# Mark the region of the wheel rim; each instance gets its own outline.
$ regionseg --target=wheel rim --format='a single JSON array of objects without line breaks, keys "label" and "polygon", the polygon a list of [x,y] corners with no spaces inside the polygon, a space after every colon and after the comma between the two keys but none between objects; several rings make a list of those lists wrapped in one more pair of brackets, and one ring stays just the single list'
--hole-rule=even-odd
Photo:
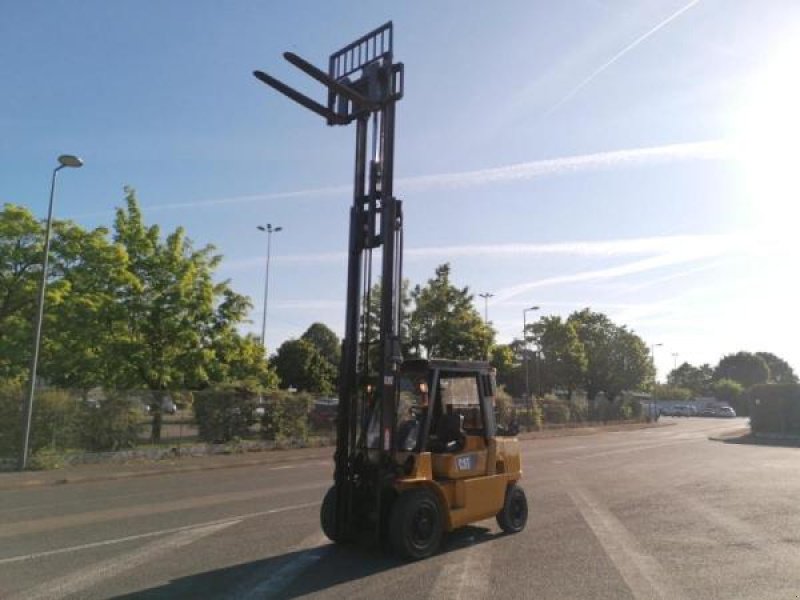
[{"label": "wheel rim", "polygon": [[420,506],[414,513],[411,524],[410,533],[413,544],[418,547],[423,547],[428,545],[433,537],[435,532],[436,515],[434,509],[429,506]]}]

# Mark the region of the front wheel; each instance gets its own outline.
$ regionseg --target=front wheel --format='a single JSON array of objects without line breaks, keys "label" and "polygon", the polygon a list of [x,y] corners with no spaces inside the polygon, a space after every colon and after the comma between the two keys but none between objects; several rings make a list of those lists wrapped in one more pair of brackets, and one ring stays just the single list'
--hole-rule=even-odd
[{"label": "front wheel", "polygon": [[527,500],[523,489],[514,483],[508,486],[503,507],[496,517],[497,523],[505,533],[517,533],[523,530],[527,522],[528,512]]},{"label": "front wheel", "polygon": [[330,488],[326,493],[323,500],[320,511],[320,521],[323,532],[332,542],[337,543],[341,541],[336,534],[336,494],[335,486]]},{"label": "front wheel", "polygon": [[394,551],[403,558],[417,560],[428,557],[436,551],[441,541],[443,533],[443,522],[440,505],[435,495],[429,489],[414,489],[403,493],[396,499],[390,513],[389,526],[389,541]]}]

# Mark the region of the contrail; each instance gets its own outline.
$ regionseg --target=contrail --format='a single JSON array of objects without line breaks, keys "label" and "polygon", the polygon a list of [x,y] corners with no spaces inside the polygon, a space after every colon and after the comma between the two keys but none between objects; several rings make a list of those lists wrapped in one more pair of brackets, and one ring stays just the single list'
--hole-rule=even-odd
[{"label": "contrail", "polygon": [[[469,187],[522,180],[617,168],[641,166],[688,160],[718,160],[732,158],[734,154],[731,145],[723,139],[711,140],[618,150],[532,161],[476,170],[397,178],[396,184],[400,194],[412,192]],[[151,211],[257,202],[275,200],[340,196],[348,199],[353,189],[346,185],[291,191],[279,192],[155,205],[144,205],[144,210]]]},{"label": "contrail", "polygon": [[716,259],[731,250],[731,243],[713,243],[711,244],[702,244],[696,247],[677,248],[673,251],[647,258],[615,266],[569,274],[549,277],[512,286],[499,290],[495,294],[495,302],[500,303],[533,289],[543,287],[617,278],[686,263],[691,263],[703,260]]},{"label": "contrail", "polygon": [[[703,255],[710,248],[729,247],[743,239],[741,235],[727,234],[699,234],[695,235],[672,235],[655,237],[545,243],[513,243],[405,248],[405,260],[425,260],[452,259],[458,257],[507,257],[548,256],[552,255],[609,258],[619,256],[637,256],[670,253],[677,248],[692,249]],[[272,256],[272,260],[282,263],[303,264],[336,263],[345,264],[347,252],[323,252],[319,253]],[[254,267],[263,263],[263,256],[259,255],[226,261],[222,268],[227,271]]]},{"label": "contrail", "polygon": [[[400,194],[412,192],[470,187],[515,181],[627,167],[645,166],[687,160],[721,160],[736,158],[736,148],[723,139],[634,148],[538,160],[476,170],[405,177],[395,180]],[[188,208],[208,207],[269,201],[330,197],[350,198],[352,187],[348,185],[339,185],[288,191],[151,205],[142,205],[147,212]],[[69,215],[69,218],[91,217],[109,214],[110,210],[98,212]]]},{"label": "contrail", "polygon": [[611,58],[595,70],[572,89],[565,96],[549,109],[546,112],[544,116],[548,116],[557,110],[577,94],[582,89],[590,83],[598,76],[629,52],[684,13],[700,2],[700,0],[693,0],[687,4],[630,43]]}]

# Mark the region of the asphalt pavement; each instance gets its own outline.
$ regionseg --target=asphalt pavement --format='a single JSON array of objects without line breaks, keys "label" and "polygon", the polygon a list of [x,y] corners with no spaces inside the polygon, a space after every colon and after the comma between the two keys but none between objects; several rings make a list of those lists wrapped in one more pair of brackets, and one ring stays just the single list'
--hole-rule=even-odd
[{"label": "asphalt pavement", "polygon": [[418,563],[402,563],[374,548],[330,545],[318,528],[319,503],[331,480],[332,448],[239,461],[238,468],[165,468],[114,478],[95,476],[58,486],[42,478],[21,486],[22,478],[6,478],[0,493],[0,599],[102,598],[151,599],[244,598],[525,598],[800,599],[800,449],[727,443],[708,438],[746,426],[745,419],[661,419],[672,426],[523,440],[524,485],[531,506],[528,526],[521,534],[504,536],[492,519],[447,536],[440,554]]}]

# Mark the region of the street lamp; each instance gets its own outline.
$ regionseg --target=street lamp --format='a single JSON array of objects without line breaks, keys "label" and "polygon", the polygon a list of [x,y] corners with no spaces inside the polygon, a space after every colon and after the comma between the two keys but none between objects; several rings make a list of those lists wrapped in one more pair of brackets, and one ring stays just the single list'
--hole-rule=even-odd
[{"label": "street lamp", "polygon": [[533,306],[523,310],[523,353],[525,377],[525,382],[526,394],[529,404],[529,408],[533,408],[530,394],[529,377],[529,373],[527,355],[527,323],[526,318],[527,312],[537,311],[541,308],[538,306]]},{"label": "street lamp", "polygon": [[39,284],[37,319],[34,334],[34,344],[30,370],[28,393],[22,413],[22,426],[23,436],[18,465],[19,470],[25,470],[27,466],[35,389],[41,337],[49,258],[49,253],[55,186],[57,173],[63,168],[79,168],[84,164],[81,159],[72,155],[62,155],[58,157],[59,166],[53,170],[44,243],[44,251],[41,278]]},{"label": "street lamp", "polygon": [[654,381],[657,382],[657,368],[655,364],[655,348],[664,346],[663,345],[663,343],[656,343],[651,345],[651,360],[653,361],[654,371],[655,369]]},{"label": "street lamp", "polygon": [[488,325],[488,299],[494,296],[494,294],[488,292],[484,292],[479,294],[480,297],[484,299],[484,320]]},{"label": "street lamp", "polygon": [[673,354],[672,352],[673,362],[673,370],[677,369],[677,358],[678,360],[679,353],[675,352]]},{"label": "street lamp", "polygon": [[271,248],[271,234],[282,231],[283,227],[279,226],[273,228],[272,224],[268,224],[265,226],[258,225],[256,229],[267,233],[267,245],[266,262],[265,283],[261,335],[262,347],[266,350],[266,343],[265,338],[269,285],[269,271]]}]

